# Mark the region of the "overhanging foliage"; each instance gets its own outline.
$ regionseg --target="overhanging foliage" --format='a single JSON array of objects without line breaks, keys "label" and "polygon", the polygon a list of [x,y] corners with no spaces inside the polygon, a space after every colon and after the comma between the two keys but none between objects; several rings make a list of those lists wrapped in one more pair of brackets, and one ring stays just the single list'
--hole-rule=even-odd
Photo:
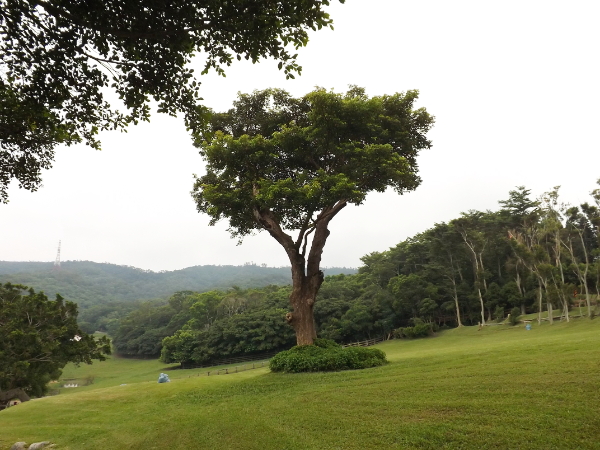
[{"label": "overhanging foliage", "polygon": [[106,355],[110,353],[110,342],[105,336],[97,340],[93,337],[82,332],[77,325],[77,307],[75,303],[63,300],[58,294],[55,301],[49,300],[43,292],[37,292],[24,286],[7,284],[0,286],[0,390],[7,390],[19,388],[31,395],[40,396],[46,392],[48,381],[59,378],[62,368],[69,362],[91,364],[93,359],[104,360]]},{"label": "overhanging foliage", "polygon": [[[70,1],[54,0],[0,0],[0,202],[7,202],[7,185],[15,178],[24,189],[35,190],[39,187],[41,170],[51,167],[56,145],[84,142],[94,148],[101,148],[96,134],[103,129],[123,129],[130,123],[149,119],[151,100],[157,101],[159,112],[174,115],[181,111],[187,127],[196,139],[205,124],[207,109],[199,105],[199,83],[190,67],[191,58],[198,53],[203,60],[205,72],[212,69],[222,74],[235,58],[256,61],[265,58],[274,58],[288,78],[301,71],[293,51],[308,43],[308,30],[330,26],[331,21],[324,9],[330,0],[307,0],[257,2],[253,0],[143,1],[109,0]],[[121,109],[105,100],[106,89],[114,90],[121,102]]]}]

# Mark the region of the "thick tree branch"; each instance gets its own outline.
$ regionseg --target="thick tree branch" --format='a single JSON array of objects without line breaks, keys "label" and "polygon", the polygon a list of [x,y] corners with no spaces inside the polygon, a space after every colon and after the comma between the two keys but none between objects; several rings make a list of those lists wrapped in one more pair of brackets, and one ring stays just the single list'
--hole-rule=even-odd
[{"label": "thick tree branch", "polygon": [[306,249],[308,240],[308,236],[315,230],[315,226],[311,227],[305,235],[304,237],[304,241],[301,254],[302,254],[303,258],[306,254]]},{"label": "thick tree branch", "polygon": [[308,212],[300,230],[295,244],[298,249],[299,249],[303,239],[306,243],[305,234],[309,227],[310,222],[312,219],[313,212],[312,210]]},{"label": "thick tree branch", "polygon": [[270,234],[286,251],[293,265],[299,253],[291,236],[284,232],[274,215],[269,209],[258,209],[256,206],[253,210],[254,217],[258,224]]},{"label": "thick tree branch", "polygon": [[330,233],[328,229],[328,224],[335,216],[340,211],[347,205],[347,201],[344,199],[339,201],[331,207],[324,208],[315,221],[315,233],[307,260],[307,276],[312,277],[321,274],[320,267],[321,258],[326,241]]},{"label": "thick tree branch", "polygon": [[84,51],[80,52],[85,56],[99,63],[103,63],[126,66],[135,67],[138,65],[134,63],[126,61],[121,61],[96,57]]}]

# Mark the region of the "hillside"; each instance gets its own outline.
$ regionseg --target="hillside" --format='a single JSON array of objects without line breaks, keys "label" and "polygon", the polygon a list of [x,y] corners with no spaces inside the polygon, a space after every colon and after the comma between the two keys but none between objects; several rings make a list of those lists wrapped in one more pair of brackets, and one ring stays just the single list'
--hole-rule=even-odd
[{"label": "hillside", "polygon": [[[154,448],[185,449],[211,449],[216,448],[314,450],[415,449],[599,449],[600,401],[598,355],[600,321],[579,318],[569,323],[535,325],[530,332],[520,327],[468,327],[446,331],[437,337],[417,340],[396,340],[377,345],[388,354],[389,365],[372,369],[331,373],[271,374],[266,367],[226,375],[208,376],[206,370],[168,370],[158,362],[112,358],[105,362],[66,368],[65,378],[95,377],[94,385],[64,390],[59,395],[29,402],[0,412],[0,449],[20,440],[30,443],[45,440],[56,442],[58,450],[97,450],[109,448],[139,450]],[[158,373],[167,371],[173,382],[157,384]]]},{"label": "hillside", "polygon": [[[212,265],[196,266],[174,271],[153,272],[127,266],[86,261],[66,261],[61,263],[60,269],[55,270],[52,262],[18,262],[0,261],[0,283],[24,284],[53,297],[57,292],[69,300],[74,301],[84,308],[92,305],[114,301],[131,301],[166,297],[177,291],[189,290],[194,291],[206,291],[214,289],[227,289],[233,286],[245,288],[266,286],[270,284],[285,285],[291,282],[290,269],[286,267],[274,268],[249,264],[241,266],[216,266]],[[323,269],[326,275],[347,274],[355,273],[356,269],[336,268]]]}]

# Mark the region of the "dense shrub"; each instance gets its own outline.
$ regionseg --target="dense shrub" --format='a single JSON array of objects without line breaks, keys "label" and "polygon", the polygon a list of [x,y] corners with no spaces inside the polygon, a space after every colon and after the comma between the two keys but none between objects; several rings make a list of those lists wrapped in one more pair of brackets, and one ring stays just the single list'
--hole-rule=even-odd
[{"label": "dense shrub", "polygon": [[318,338],[314,340],[314,346],[322,348],[341,348],[341,346],[333,340],[329,339]]},{"label": "dense shrub", "polygon": [[515,325],[519,322],[519,318],[521,314],[521,311],[519,307],[514,307],[511,311],[509,320],[510,324],[514,326]]},{"label": "dense shrub", "polygon": [[347,370],[356,369],[361,369],[383,365],[387,362],[384,352],[378,349],[358,347],[343,348],[333,341],[322,339],[316,339],[314,345],[295,346],[289,350],[281,352],[270,360],[270,369],[274,372],[286,372],[290,373]]},{"label": "dense shrub", "polygon": [[427,323],[417,318],[413,319],[414,326],[410,327],[399,328],[394,330],[393,334],[395,338],[407,338],[411,339],[432,336],[440,328],[434,323]]},{"label": "dense shrub", "polygon": [[505,313],[504,307],[499,305],[499,306],[496,307],[494,313],[494,318],[496,321],[496,322],[500,323],[504,321],[505,317],[504,315]]}]

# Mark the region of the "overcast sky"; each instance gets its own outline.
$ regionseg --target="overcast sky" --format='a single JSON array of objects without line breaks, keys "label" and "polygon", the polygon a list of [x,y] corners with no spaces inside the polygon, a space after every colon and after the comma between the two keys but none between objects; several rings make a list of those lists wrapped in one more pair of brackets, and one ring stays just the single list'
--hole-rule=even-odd
[{"label": "overcast sky", "polygon": [[[451,220],[469,209],[494,210],[515,186],[525,185],[537,196],[559,184],[565,201],[577,204],[587,200],[600,175],[600,64],[598,60],[600,2],[596,0],[535,1],[349,0],[344,5],[334,4],[329,8],[336,29],[314,32],[307,47],[300,50],[301,77],[288,81],[271,60],[257,65],[238,63],[228,69],[226,79],[211,74],[201,78],[205,104],[219,111],[229,109],[237,93],[278,86],[299,97],[319,85],[342,93],[352,83],[366,88],[368,95],[390,94],[411,89],[420,90],[419,104],[436,117],[436,123],[429,135],[434,145],[418,158],[423,183],[416,191],[400,197],[392,192],[370,195],[362,206],[345,208],[331,223],[331,234],[323,255],[322,266],[359,267],[361,257],[373,251],[383,251],[438,222]],[[86,260],[127,265],[154,270],[175,270],[195,265],[265,263],[271,266],[289,265],[283,249],[265,233],[246,238],[240,247],[229,236],[225,222],[209,228],[208,217],[197,213],[189,193],[193,183],[192,173],[203,174],[204,165],[179,119],[154,114],[150,123],[130,128],[128,133],[103,133],[101,153],[82,146],[58,149],[54,167],[43,175],[44,187],[34,194],[11,186],[9,205],[0,205],[0,261],[54,261],[58,244],[62,239],[62,260]]]}]

